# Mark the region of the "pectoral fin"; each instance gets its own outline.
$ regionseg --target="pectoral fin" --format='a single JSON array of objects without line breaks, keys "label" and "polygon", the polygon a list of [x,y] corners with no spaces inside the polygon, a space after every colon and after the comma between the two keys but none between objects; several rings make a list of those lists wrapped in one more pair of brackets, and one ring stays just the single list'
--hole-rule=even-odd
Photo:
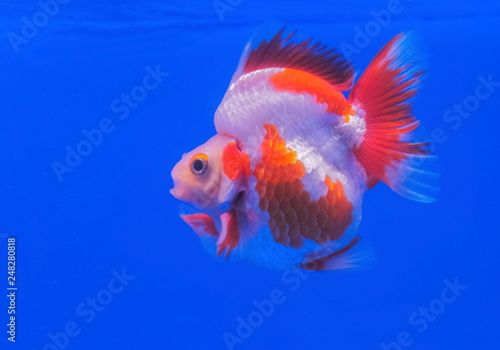
[{"label": "pectoral fin", "polygon": [[184,215],[180,215],[183,220],[195,231],[198,236],[208,235],[213,236],[217,236],[218,234],[215,224],[213,220],[209,215],[201,213],[195,213],[197,214]]}]

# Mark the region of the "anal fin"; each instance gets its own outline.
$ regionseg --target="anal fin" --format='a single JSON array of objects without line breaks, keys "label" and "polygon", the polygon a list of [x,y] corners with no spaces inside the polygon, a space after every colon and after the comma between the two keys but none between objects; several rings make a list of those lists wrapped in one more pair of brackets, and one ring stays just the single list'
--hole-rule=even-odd
[{"label": "anal fin", "polygon": [[[329,254],[318,257],[311,256],[307,258],[305,262],[300,265],[300,267],[306,270],[316,271],[325,270],[336,270],[357,268],[368,265],[368,262],[372,260],[373,256],[373,251],[371,247],[358,245],[362,237],[358,235],[349,243],[340,249]],[[356,249],[352,248],[356,247]]]}]

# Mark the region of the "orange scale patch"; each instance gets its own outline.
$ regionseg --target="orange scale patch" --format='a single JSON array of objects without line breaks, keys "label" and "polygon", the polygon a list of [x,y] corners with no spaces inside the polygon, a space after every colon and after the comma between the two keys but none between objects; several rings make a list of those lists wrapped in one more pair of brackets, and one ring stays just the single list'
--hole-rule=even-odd
[{"label": "orange scale patch", "polygon": [[346,198],[343,186],[340,181],[333,182],[330,177],[326,176],[325,183],[328,189],[327,194],[314,201],[310,199],[309,193],[304,190],[302,178],[305,174],[305,168],[302,162],[298,160],[295,151],[287,147],[284,139],[280,136],[276,127],[271,124],[263,124],[266,131],[261,147],[262,157],[260,162],[255,166],[254,175],[257,180],[256,189],[260,198],[259,206],[261,210],[269,213],[270,219],[268,224],[275,241],[284,245],[298,248],[302,247],[304,239],[310,239],[321,244],[331,240],[339,239],[352,222],[352,203]]},{"label": "orange scale patch", "polygon": [[345,122],[349,122],[349,116],[354,113],[351,105],[340,91],[336,89],[325,80],[315,75],[303,71],[292,69],[285,69],[281,72],[277,73],[270,77],[270,81],[275,89],[278,91],[287,91],[299,93],[299,94],[306,93],[312,96],[316,96],[316,101],[319,103],[326,103],[328,107],[327,111],[345,117]]}]

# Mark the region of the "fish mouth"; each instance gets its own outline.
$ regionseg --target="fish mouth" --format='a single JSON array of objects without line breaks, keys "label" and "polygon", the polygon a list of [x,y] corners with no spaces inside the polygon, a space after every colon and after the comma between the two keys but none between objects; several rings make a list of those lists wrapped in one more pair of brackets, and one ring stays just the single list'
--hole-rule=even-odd
[{"label": "fish mouth", "polygon": [[177,185],[173,185],[175,186],[171,189],[169,191],[172,196],[179,200],[183,200],[185,201],[187,196],[187,192],[185,188],[183,189],[181,186]]},{"label": "fish mouth", "polygon": [[178,199],[178,189],[175,187],[173,187],[173,188],[169,190],[170,194],[174,197]]},{"label": "fish mouth", "polygon": [[184,184],[180,179],[178,175],[179,174],[174,173],[175,171],[175,166],[173,170],[172,169],[172,174],[173,186],[169,191],[172,196],[179,200],[186,201],[187,198],[188,200],[189,194],[189,187]]}]

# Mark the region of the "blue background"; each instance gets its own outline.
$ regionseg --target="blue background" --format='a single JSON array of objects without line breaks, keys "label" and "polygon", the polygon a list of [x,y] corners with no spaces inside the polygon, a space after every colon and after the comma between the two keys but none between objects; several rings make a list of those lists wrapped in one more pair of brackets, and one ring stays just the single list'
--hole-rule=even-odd
[{"label": "blue background", "polygon": [[[7,327],[0,326],[1,349],[226,349],[225,332],[237,336],[238,318],[257,317],[254,301],[268,300],[273,289],[283,291],[282,302],[234,349],[379,349],[399,339],[411,349],[500,349],[499,329],[498,170],[499,86],[466,117],[451,122],[443,119],[447,110],[473,96],[482,76],[500,82],[500,4],[496,1],[448,1],[432,2],[401,0],[397,13],[350,58],[360,73],[383,44],[399,32],[416,29],[430,56],[430,72],[415,104],[415,111],[430,135],[438,135],[435,149],[440,158],[441,194],[437,204],[419,204],[400,197],[381,184],[366,194],[361,232],[376,249],[377,261],[372,270],[306,274],[305,280],[258,268],[244,262],[220,263],[206,253],[194,233],[177,217],[179,202],[169,195],[171,169],[181,155],[214,135],[213,114],[226,89],[243,48],[256,27],[266,20],[280,20],[336,48],[343,42],[354,45],[357,27],[362,31],[374,21],[374,14],[388,9],[388,1],[291,1],[235,0],[220,18],[211,0],[195,1],[93,2],[75,0],[63,5],[24,43],[12,46],[8,33],[21,34],[24,16],[31,21],[41,8],[36,2],[1,1],[0,8],[0,272],[1,295],[6,293],[6,237],[17,237],[17,343],[7,342]],[[84,138],[82,131],[96,129],[104,118],[110,118],[114,128],[60,183],[52,167],[53,162],[64,163],[68,146],[75,148]],[[169,74],[123,121],[111,108],[111,103],[142,83],[148,68],[157,66]],[[451,304],[439,302],[446,281],[467,286]],[[113,270],[135,277],[113,295],[107,285],[115,283]],[[439,314],[433,321],[410,322],[413,313],[430,306]],[[92,317],[77,312],[78,306],[90,311],[88,300],[98,296],[107,303]],[[0,298],[0,324],[7,324],[7,297]],[[77,336],[62,335],[68,325],[77,326]],[[400,349],[394,342],[388,349]]]}]

